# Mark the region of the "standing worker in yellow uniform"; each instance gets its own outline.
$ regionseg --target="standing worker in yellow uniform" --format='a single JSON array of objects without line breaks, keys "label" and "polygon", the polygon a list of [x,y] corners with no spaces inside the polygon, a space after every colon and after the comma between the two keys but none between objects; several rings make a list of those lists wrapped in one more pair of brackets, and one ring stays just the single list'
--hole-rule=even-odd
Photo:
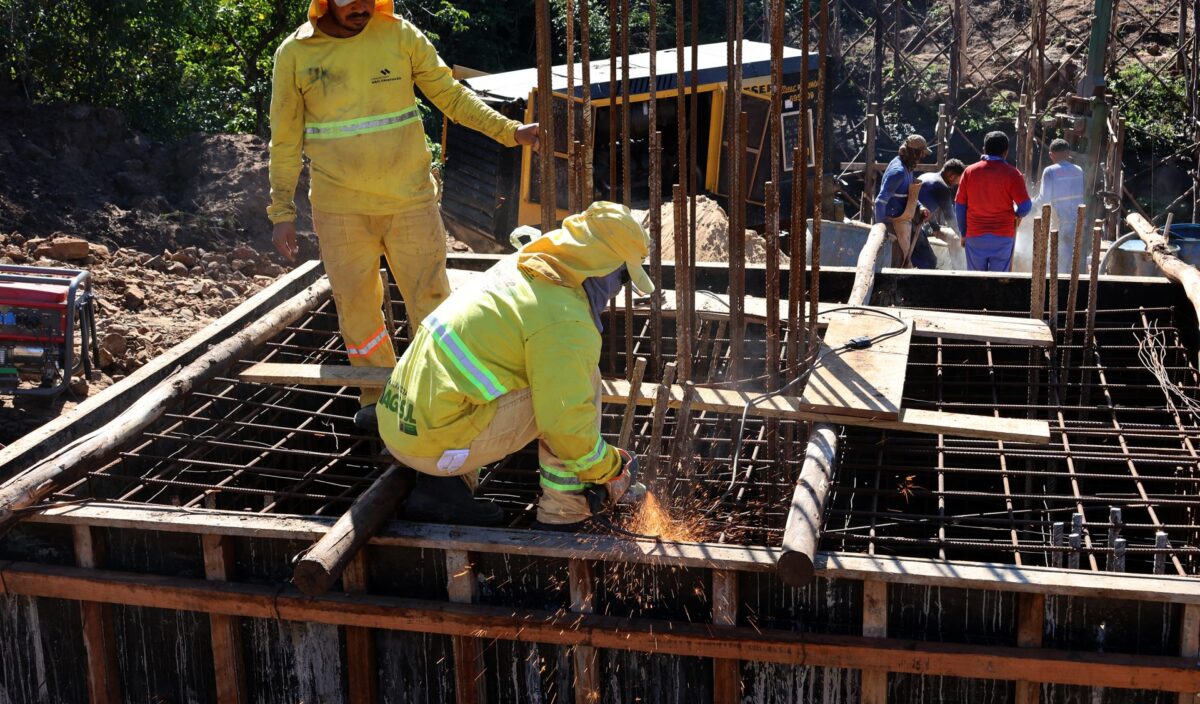
[{"label": "standing worker in yellow uniform", "polygon": [[479,281],[457,291],[425,319],[394,370],[378,404],[380,433],[392,456],[418,473],[415,487],[403,506],[408,520],[497,526],[504,516],[498,504],[473,499],[478,469],[537,441],[541,491],[536,520],[547,529],[577,528],[625,495],[636,472],[636,457],[607,443],[600,434],[600,391],[601,311],[627,280],[645,294],[655,289],[641,265],[648,252],[649,238],[624,205],[597,201],[583,213],[566,217],[561,229],[547,233],[496,264]]},{"label": "standing worker in yellow uniform", "polygon": [[[438,206],[438,195],[414,90],[415,86],[450,119],[470,127],[507,146],[538,146],[538,124],[523,125],[498,114],[454,78],[422,31],[393,13],[392,0],[312,0],[307,20],[276,50],[272,92],[270,162],[271,203],[267,212],[274,226],[273,245],[291,261],[297,253],[294,193],[302,167],[302,152],[310,160],[312,219],[338,311],[341,332],[352,365],[390,367],[397,361],[381,310],[383,292],[378,270],[380,256],[385,254],[406,306],[411,332],[450,293],[445,268],[445,232]],[[374,431],[377,391],[363,390],[355,424]]]}]

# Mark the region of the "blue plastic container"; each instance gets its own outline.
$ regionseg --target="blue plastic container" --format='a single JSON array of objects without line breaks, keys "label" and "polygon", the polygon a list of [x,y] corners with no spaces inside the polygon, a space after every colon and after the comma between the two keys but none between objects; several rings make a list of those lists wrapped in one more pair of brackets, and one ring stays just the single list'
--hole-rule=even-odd
[{"label": "blue plastic container", "polygon": [[1170,243],[1179,247],[1179,258],[1194,266],[1200,266],[1200,223],[1183,223],[1181,224],[1172,224],[1170,232]]}]

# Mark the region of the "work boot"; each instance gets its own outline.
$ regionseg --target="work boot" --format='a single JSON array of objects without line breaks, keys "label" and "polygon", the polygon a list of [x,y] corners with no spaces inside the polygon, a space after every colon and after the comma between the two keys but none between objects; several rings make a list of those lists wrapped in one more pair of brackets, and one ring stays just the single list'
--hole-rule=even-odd
[{"label": "work boot", "polygon": [[461,477],[439,477],[418,472],[414,489],[403,505],[406,520],[437,523],[494,527],[502,524],[504,516],[503,509],[495,503],[476,500],[471,491]]},{"label": "work boot", "polygon": [[353,423],[359,429],[373,433],[378,433],[378,426],[376,404],[372,404],[362,407],[354,414]]}]

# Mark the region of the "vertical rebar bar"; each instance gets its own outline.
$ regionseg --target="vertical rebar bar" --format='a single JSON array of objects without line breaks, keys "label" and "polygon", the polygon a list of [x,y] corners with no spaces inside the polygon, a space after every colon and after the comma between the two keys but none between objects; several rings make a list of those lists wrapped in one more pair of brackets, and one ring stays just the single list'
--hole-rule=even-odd
[{"label": "vertical rebar bar", "polygon": [[552,86],[552,53],[549,0],[536,0],[536,11],[538,96],[539,139],[540,143],[539,156],[541,223],[542,231],[547,232],[553,229],[556,219],[556,205],[554,157],[555,145]]},{"label": "vertical rebar bar", "polygon": [[676,115],[678,180],[673,190],[674,212],[676,317],[677,342],[676,357],[679,379],[691,379],[691,332],[689,328],[688,301],[691,294],[688,288],[690,277],[688,266],[690,231],[685,200],[689,181],[688,146],[687,134],[690,126],[687,116],[687,105],[685,93],[685,51],[686,45],[685,22],[685,0],[676,0],[675,12],[676,36]]},{"label": "vertical rebar bar", "polygon": [[824,145],[827,99],[827,71],[826,58],[828,54],[829,0],[820,0],[821,11],[818,35],[818,87],[817,110],[813,150],[814,154],[814,201],[812,223],[812,241],[811,274],[809,288],[809,339],[811,340],[810,357],[815,354],[819,299],[821,231],[824,184]]},{"label": "vertical rebar bar", "polygon": [[648,195],[650,235],[652,241],[651,268],[651,278],[659,290],[651,298],[650,312],[651,346],[651,373],[658,373],[662,351],[662,249],[661,226],[661,175],[662,136],[657,127],[657,46],[658,2],[652,0],[649,4],[648,34],[649,68],[648,135],[650,141],[649,158]]},{"label": "vertical rebar bar", "polygon": [[566,48],[566,127],[568,211],[574,213],[583,209],[580,197],[578,160],[575,112],[574,72],[575,41],[574,10],[574,0],[565,0]]},{"label": "vertical rebar bar", "polygon": [[580,89],[583,95],[582,122],[582,134],[583,149],[581,169],[582,179],[579,185],[581,198],[579,205],[583,209],[592,201],[595,192],[594,177],[594,120],[590,68],[590,37],[589,0],[577,0],[579,4],[581,81]]},{"label": "vertical rebar bar", "polygon": [[617,146],[618,128],[617,97],[617,58],[619,39],[617,0],[608,0],[607,6],[608,22],[609,65],[608,78],[608,133],[609,185],[606,196],[609,201],[618,201],[618,162],[619,154]]}]

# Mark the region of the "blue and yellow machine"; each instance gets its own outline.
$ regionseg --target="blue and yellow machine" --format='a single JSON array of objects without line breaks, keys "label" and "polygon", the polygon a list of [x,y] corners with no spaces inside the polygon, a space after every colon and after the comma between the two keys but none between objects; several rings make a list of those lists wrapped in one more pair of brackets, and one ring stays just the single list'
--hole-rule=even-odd
[{"label": "blue and yellow machine", "polygon": [[[505,242],[515,226],[540,223],[537,155],[528,148],[506,148],[469,129],[447,122],[443,131],[443,211],[453,232],[467,229]],[[764,185],[769,179],[771,148],[781,149],[784,170],[780,185],[782,223],[789,221],[794,146],[802,123],[811,147],[817,91],[818,55],[809,53],[809,114],[802,119],[798,111],[804,55],[798,49],[784,48],[783,136],[778,145],[769,145],[768,113],[770,108],[770,45],[746,40],[743,44],[743,107],[748,123],[746,156],[748,225],[761,226],[765,204]],[[677,51],[670,49],[657,52],[656,86],[650,85],[648,52],[629,56],[630,158],[632,207],[648,207],[650,177],[648,104],[652,94],[657,97],[657,129],[662,133],[661,193],[669,201],[672,183],[678,182]],[[725,110],[727,82],[726,43],[700,45],[694,74],[698,101],[696,176],[705,191],[724,205],[728,200]],[[620,140],[620,131],[610,135],[609,110],[621,110],[621,65],[617,66],[615,92],[610,94],[608,57],[590,63],[590,90],[593,113],[593,193],[596,198],[610,197],[610,144]],[[530,68],[485,76],[458,68],[459,77],[500,113],[523,122],[536,122],[537,70]],[[582,112],[586,101],[581,83],[582,65],[574,65],[574,93],[568,97],[566,65],[553,67],[556,137],[554,148],[558,186],[557,218],[568,216],[566,115],[568,103],[576,112],[576,141],[584,142]],[[684,51],[684,90],[690,92],[693,76],[690,47]]]}]

